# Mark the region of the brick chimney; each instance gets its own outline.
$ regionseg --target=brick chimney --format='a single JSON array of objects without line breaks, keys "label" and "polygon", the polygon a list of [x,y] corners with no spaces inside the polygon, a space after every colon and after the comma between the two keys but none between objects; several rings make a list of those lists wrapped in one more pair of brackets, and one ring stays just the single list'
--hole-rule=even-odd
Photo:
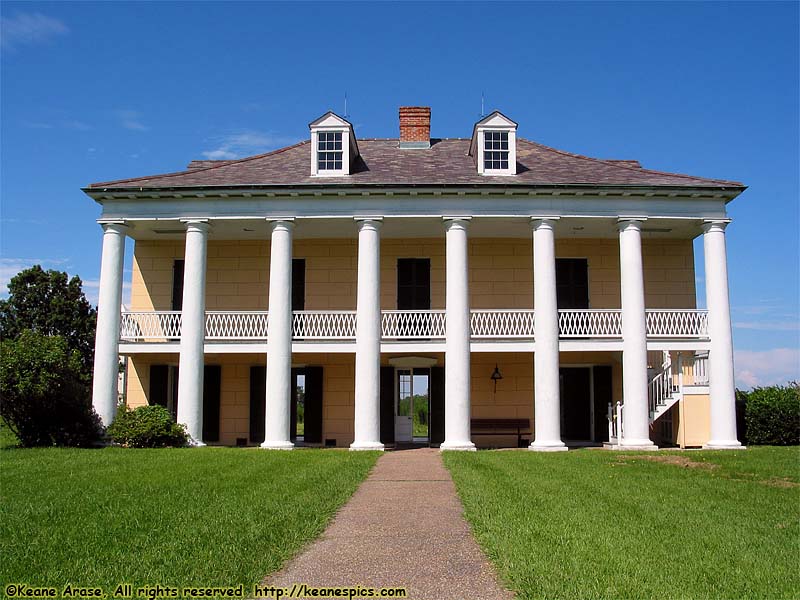
[{"label": "brick chimney", "polygon": [[400,148],[415,149],[423,149],[430,148],[430,117],[431,111],[430,107],[416,107],[407,106],[399,108],[400,134]]}]

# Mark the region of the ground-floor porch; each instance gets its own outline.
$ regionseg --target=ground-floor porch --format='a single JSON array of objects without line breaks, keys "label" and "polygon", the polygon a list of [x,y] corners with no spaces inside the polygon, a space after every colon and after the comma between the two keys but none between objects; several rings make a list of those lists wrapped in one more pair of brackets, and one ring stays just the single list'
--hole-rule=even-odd
[{"label": "ground-floor porch", "polygon": [[[469,428],[471,441],[478,447],[526,447],[533,441],[536,427],[534,352],[474,352],[470,355],[469,382]],[[282,405],[289,417],[290,440],[294,445],[348,447],[355,441],[355,417],[356,373],[354,353],[293,352],[289,394]],[[379,381],[380,442],[386,446],[439,445],[444,441],[446,420],[445,359],[444,352],[382,353],[380,358]],[[236,446],[260,445],[265,439],[267,354],[259,353],[205,353],[203,375],[202,439],[203,443]],[[560,352],[558,385],[560,438],[567,447],[602,445],[614,441],[613,422],[623,397],[623,368],[621,351]],[[704,358],[690,351],[666,353],[649,351],[649,395],[666,397],[665,405],[659,408],[654,397],[650,399],[650,439],[659,446],[702,447],[710,438],[710,408]],[[161,404],[178,416],[179,353],[173,352],[130,354],[125,393],[127,405]],[[668,374],[664,369],[665,355],[673,362]]]}]

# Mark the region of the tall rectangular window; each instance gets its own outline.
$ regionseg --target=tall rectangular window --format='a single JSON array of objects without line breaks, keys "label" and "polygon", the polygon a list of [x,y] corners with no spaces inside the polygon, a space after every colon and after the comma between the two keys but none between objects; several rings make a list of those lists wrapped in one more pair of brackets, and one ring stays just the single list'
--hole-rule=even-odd
[{"label": "tall rectangular window", "polygon": [[494,131],[484,131],[484,170],[507,170],[509,167],[509,136],[508,132]]},{"label": "tall rectangular window", "polygon": [[318,132],[318,139],[317,157],[318,165],[318,171],[329,170],[342,170],[343,151],[342,142],[342,132]]}]

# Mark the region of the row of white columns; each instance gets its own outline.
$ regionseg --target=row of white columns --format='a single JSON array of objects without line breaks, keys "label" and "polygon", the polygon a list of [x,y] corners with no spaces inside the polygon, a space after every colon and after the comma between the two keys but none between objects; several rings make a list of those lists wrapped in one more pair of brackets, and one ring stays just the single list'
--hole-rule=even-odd
[{"label": "row of white columns", "polygon": [[[470,434],[470,318],[468,275],[468,217],[445,217],[446,251],[445,440],[441,449],[474,450]],[[534,355],[535,383],[535,430],[530,449],[543,451],[566,450],[560,431],[558,308],[556,298],[554,225],[559,216],[532,218],[536,347]],[[358,267],[354,436],[353,450],[384,449],[380,441],[380,400],[379,381],[381,324],[380,303],[380,217],[356,218],[358,229]],[[625,404],[622,446],[631,449],[655,449],[649,437],[649,420],[645,310],[640,228],[645,217],[619,218],[623,351],[623,400]],[[291,353],[292,335],[291,280],[293,218],[272,220],[270,271],[264,449],[291,449],[290,430]],[[724,230],[728,221],[718,220],[705,223],[704,234],[707,299],[711,345],[709,354],[711,409],[711,438],[707,448],[741,448],[736,436],[732,343]],[[185,219],[186,243],[178,395],[178,421],[185,424],[194,445],[202,445],[203,348],[205,333],[205,287],[209,223],[207,219]],[[102,222],[104,232],[94,369],[93,403],[105,426],[113,420],[116,410],[118,347],[124,244],[127,228],[124,222]]]}]

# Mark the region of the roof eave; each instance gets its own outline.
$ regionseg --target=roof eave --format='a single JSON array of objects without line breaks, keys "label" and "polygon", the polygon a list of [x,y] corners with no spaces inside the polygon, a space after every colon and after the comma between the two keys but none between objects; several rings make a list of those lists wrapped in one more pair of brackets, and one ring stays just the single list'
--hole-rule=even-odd
[{"label": "roof eave", "polygon": [[253,184],[229,185],[137,187],[90,187],[80,188],[83,192],[96,200],[95,195],[108,194],[129,194],[192,193],[256,190],[283,191],[289,192],[298,191],[329,189],[359,193],[367,189],[381,190],[404,189],[497,190],[515,189],[520,191],[573,190],[579,191],[594,190],[598,192],[611,192],[617,190],[635,190],[644,193],[650,192],[679,191],[686,193],[723,192],[730,196],[728,202],[746,190],[748,186],[733,183],[689,186],[683,185],[606,184],[578,183],[485,183],[359,183],[354,185],[350,183],[326,182],[327,183],[281,184]]}]

